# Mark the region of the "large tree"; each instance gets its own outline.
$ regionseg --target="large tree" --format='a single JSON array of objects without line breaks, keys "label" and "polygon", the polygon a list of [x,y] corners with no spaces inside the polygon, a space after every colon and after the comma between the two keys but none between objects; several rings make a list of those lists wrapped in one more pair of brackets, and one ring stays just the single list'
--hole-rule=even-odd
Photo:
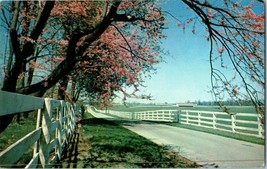
[{"label": "large tree", "polygon": [[[158,51],[157,42],[163,37],[161,31],[164,24],[164,19],[161,14],[154,1],[149,0],[147,1],[138,1],[134,2],[130,1],[77,1],[70,2],[58,1],[20,1],[5,3],[2,7],[2,21],[4,21],[9,32],[11,57],[14,58],[14,63],[10,68],[5,70],[5,77],[2,90],[38,96],[42,96],[49,89],[58,83],[70,79],[72,70],[88,72],[87,77],[83,76],[83,78],[93,78],[99,88],[103,88],[100,100],[104,102],[111,94],[112,90],[121,90],[123,84],[130,85],[137,87],[136,83],[140,80],[140,73],[151,69],[151,65],[157,62]],[[12,116],[3,116],[0,122],[0,129],[2,132],[12,119]],[[39,78],[33,79],[33,71],[38,69]],[[95,77],[92,73],[95,69],[99,70],[99,75]],[[22,86],[17,84],[27,79],[27,83],[22,82]]]}]

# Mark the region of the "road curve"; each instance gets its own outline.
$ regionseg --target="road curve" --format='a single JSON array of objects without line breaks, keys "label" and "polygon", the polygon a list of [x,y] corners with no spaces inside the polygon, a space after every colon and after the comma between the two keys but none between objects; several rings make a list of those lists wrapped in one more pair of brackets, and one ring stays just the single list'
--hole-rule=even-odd
[{"label": "road curve", "polygon": [[[160,145],[167,145],[180,154],[180,155],[198,163],[206,167],[233,168],[247,167],[250,168],[264,168],[264,146],[237,140],[215,135],[202,132],[195,131],[187,129],[170,126],[161,124],[144,122],[124,121],[121,125],[126,128],[156,143]],[[115,118],[109,116],[104,114],[98,113],[93,113],[94,116],[98,118],[104,118],[110,120],[115,120]]]}]

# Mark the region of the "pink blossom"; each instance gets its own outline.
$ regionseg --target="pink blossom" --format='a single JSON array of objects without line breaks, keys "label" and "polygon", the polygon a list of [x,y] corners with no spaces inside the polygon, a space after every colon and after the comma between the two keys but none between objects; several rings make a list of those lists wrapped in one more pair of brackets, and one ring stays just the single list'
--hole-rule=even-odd
[{"label": "pink blossom", "polygon": [[217,50],[219,54],[222,54],[224,51],[224,47],[217,47]]}]

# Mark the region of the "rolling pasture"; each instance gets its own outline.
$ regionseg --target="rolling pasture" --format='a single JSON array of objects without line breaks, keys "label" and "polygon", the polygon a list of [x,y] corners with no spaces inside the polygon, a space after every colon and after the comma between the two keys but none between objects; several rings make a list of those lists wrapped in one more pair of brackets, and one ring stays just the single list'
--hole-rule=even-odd
[{"label": "rolling pasture", "polygon": [[[112,107],[108,107],[109,110],[121,111],[130,112],[149,111],[156,110],[192,110],[207,111],[220,112],[224,112],[222,111],[224,110],[217,106],[204,106],[186,107],[178,107],[174,105],[152,105],[148,104],[150,105],[131,105],[126,107],[125,105],[115,105]],[[256,112],[253,106],[227,106],[227,107],[231,113],[256,113]]]}]

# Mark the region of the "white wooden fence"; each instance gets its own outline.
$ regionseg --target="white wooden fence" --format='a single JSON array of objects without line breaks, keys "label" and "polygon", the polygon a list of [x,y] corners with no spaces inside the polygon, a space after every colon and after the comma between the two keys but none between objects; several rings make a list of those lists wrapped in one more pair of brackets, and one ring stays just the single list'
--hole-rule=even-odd
[{"label": "white wooden fence", "polygon": [[157,110],[155,111],[148,111],[138,112],[134,112],[134,119],[143,120],[151,121],[155,121],[172,122],[178,122],[179,120],[179,115],[177,110]]},{"label": "white wooden fence", "polygon": [[0,153],[0,167],[11,167],[21,158],[24,153],[30,149],[32,149],[33,153],[31,161],[27,164],[25,168],[38,168],[36,167],[49,168],[53,166],[57,160],[61,159],[62,152],[64,148],[68,142],[70,137],[75,130],[76,126],[76,119],[75,112],[76,106],[73,106],[69,103],[63,101],[55,100],[47,98],[44,99],[31,96],[24,95],[0,91],[0,116],[11,114],[15,114],[19,112],[32,111],[36,110],[37,116],[36,125],[36,129],[32,131]]},{"label": "white wooden fence", "polygon": [[260,121],[260,116],[257,114],[244,113],[230,114],[225,113],[221,112],[198,111],[195,110],[181,110],[180,118],[180,122],[181,124],[185,124],[192,125],[220,130],[246,135],[259,137],[264,138],[264,130],[263,125]]},{"label": "white wooden fence", "polygon": [[108,113],[108,114],[123,118],[129,119],[133,119],[133,113],[131,112],[123,112],[119,111],[107,110],[96,110],[102,113]]},{"label": "white wooden fence", "polygon": [[133,112],[126,112],[110,110],[102,110],[94,109],[97,111],[103,113],[108,113],[108,114],[123,118],[135,120],[139,120],[156,121],[174,122],[178,122],[178,117],[177,115],[178,111],[176,110],[161,110],[151,111]]},{"label": "white wooden fence", "polygon": [[136,112],[127,112],[108,110],[96,110],[102,113],[106,113],[120,117],[135,120],[157,121],[170,122],[177,122],[183,124],[192,125],[202,127],[211,128],[216,130],[220,130],[230,132],[246,135],[254,136],[264,138],[264,127],[260,121],[260,117],[258,114],[242,113],[235,114],[231,115],[223,112],[197,111],[198,110],[159,110]]}]

